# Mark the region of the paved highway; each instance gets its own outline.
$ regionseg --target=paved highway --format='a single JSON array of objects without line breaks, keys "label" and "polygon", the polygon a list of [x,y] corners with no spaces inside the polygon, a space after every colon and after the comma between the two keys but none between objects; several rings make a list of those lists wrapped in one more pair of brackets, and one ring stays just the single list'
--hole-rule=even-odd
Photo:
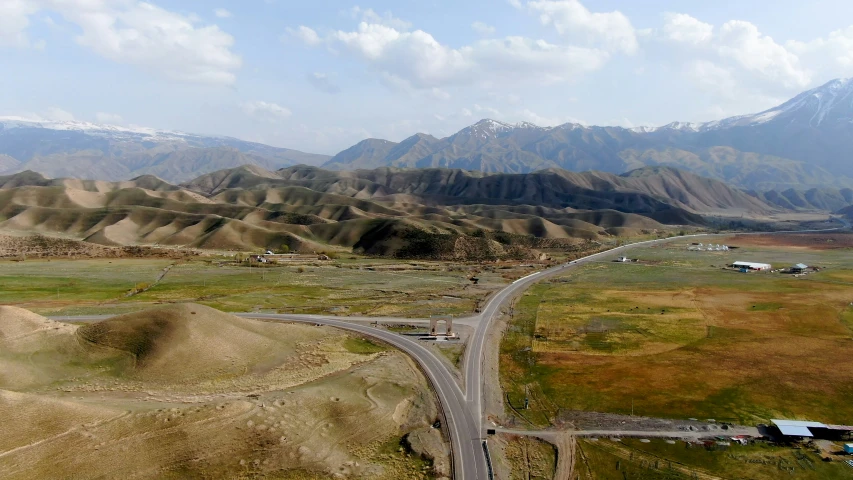
[{"label": "paved highway", "polygon": [[[443,427],[447,429],[451,442],[454,476],[458,479],[488,479],[488,473],[485,456],[482,446],[485,425],[483,411],[484,350],[488,331],[506,303],[535,283],[568,270],[635,247],[693,237],[716,236],[713,234],[700,234],[639,242],[618,247],[523,277],[497,292],[490,298],[480,314],[466,318],[466,323],[476,324],[476,330],[469,340],[464,359],[465,392],[461,390],[448,369],[433,353],[415,340],[381,329],[353,322],[358,321],[373,321],[408,323],[413,319],[399,318],[357,318],[311,315],[271,314],[255,313],[237,314],[242,317],[279,321],[321,324],[355,332],[382,340],[409,354],[419,365],[436,391],[446,421]],[[76,317],[51,317],[60,321],[102,321],[110,316],[80,316]],[[852,227],[845,219],[835,218],[845,225],[841,228],[793,232],[770,232],[775,233],[803,233],[839,230]],[[653,436],[652,432],[646,432],[646,436]]]}]

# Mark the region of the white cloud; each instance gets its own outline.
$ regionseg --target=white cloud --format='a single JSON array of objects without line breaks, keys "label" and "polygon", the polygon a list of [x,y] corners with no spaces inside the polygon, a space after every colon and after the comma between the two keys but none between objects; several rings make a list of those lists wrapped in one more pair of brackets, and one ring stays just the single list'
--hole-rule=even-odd
[{"label": "white cloud", "polygon": [[695,60],[685,66],[684,72],[689,80],[703,90],[725,98],[732,98],[738,90],[738,84],[732,71],[707,60]]},{"label": "white cloud", "polygon": [[789,50],[799,55],[803,62],[807,63],[822,74],[824,78],[835,77],[847,77],[851,75],[851,67],[853,67],[853,25],[844,29],[833,31],[825,38],[820,38],[807,42],[790,41],[785,45]]},{"label": "white cloud", "polygon": [[764,78],[791,88],[795,87],[799,88],[807,86],[811,80],[810,74],[800,66],[798,57],[774,41],[771,37],[761,34],[756,26],[746,21],[733,21],[725,22],[720,30],[718,51],[721,56],[732,59],[744,69],[758,74]]},{"label": "white cloud", "polygon": [[577,0],[536,0],[527,3],[527,7],[533,12],[538,14],[542,25],[553,25],[560,34],[580,39],[595,45],[601,45],[611,51],[619,51],[630,54],[639,49],[635,30],[630,21],[625,15],[618,11],[602,13],[590,11]]},{"label": "white cloud", "polygon": [[322,39],[311,36],[303,40],[307,44],[316,45],[325,41],[334,49],[360,58],[381,74],[384,82],[394,84],[402,82],[417,88],[429,89],[452,84],[469,84],[496,76],[504,80],[533,81],[540,83],[563,81],[600,68],[610,56],[602,50],[552,44],[542,40],[534,40],[522,37],[483,40],[460,48],[452,48],[439,42],[430,34],[421,30],[403,31],[381,24],[361,22],[356,31],[337,31]]},{"label": "white cloud", "polygon": [[215,16],[219,18],[228,18],[232,17],[232,13],[228,10],[223,8],[218,8],[214,10],[214,12]]},{"label": "white cloud", "polygon": [[[241,66],[241,58],[231,51],[235,39],[214,25],[202,25],[197,18],[169,11],[146,2],[135,0],[29,0],[3,0],[0,4],[0,38],[14,36],[20,39],[27,25],[20,27],[20,20],[44,9],[58,12],[67,21],[76,25],[80,31],[75,39],[77,43],[112,61],[136,65],[178,80],[221,85],[234,84],[236,72]],[[22,2],[26,5],[24,9],[19,8]],[[19,26],[16,34],[14,24]]]},{"label": "white cloud", "polygon": [[97,121],[100,123],[113,124],[119,124],[123,122],[123,118],[120,115],[111,113],[103,112],[97,112],[95,116]]},{"label": "white cloud", "polygon": [[528,78],[531,74],[542,83],[551,83],[564,81],[601,68],[609,57],[608,53],[599,50],[573,46],[555,45],[542,40],[534,40],[522,37],[507,37],[502,40],[484,40],[461,50],[481,69],[491,70],[495,73],[508,77]]},{"label": "white cloud", "polygon": [[486,115],[491,117],[497,119],[503,118],[504,115],[498,110],[492,107],[482,106],[476,103],[473,108],[474,112],[480,115]]},{"label": "white cloud", "polygon": [[305,44],[309,46],[315,46],[319,45],[322,41],[316,31],[308,27],[304,26],[300,26],[295,29],[288,28],[287,30],[288,34],[296,38]]},{"label": "white cloud", "polygon": [[50,107],[45,113],[45,118],[49,120],[60,121],[74,121],[75,119],[74,115],[71,113],[58,107]]},{"label": "white cloud", "polygon": [[38,11],[38,7],[32,2],[25,0],[2,0],[0,3],[0,46],[6,46],[27,47],[30,43],[26,31],[30,24],[29,16]]},{"label": "white cloud", "polygon": [[675,41],[696,45],[700,45],[708,43],[713,38],[713,25],[702,22],[690,15],[678,13],[666,13],[664,16],[665,23],[662,32],[665,38]]},{"label": "white cloud", "polygon": [[363,9],[358,6],[354,6],[350,11],[353,18],[367,23],[378,24],[403,31],[409,30],[412,26],[411,22],[406,21],[393,16],[390,12],[385,12],[384,14],[380,15],[370,8]]},{"label": "white cloud", "polygon": [[734,20],[724,23],[715,34],[715,27],[685,14],[669,13],[664,15],[664,26],[658,33],[660,37],[690,48],[690,58],[684,67],[685,76],[702,89],[730,99],[738,92],[741,96],[749,92],[766,94],[768,89],[779,93],[786,91],[792,93],[811,84],[812,72],[803,65],[793,46],[788,48],[777,43],[770,37],[761,33],[756,25],[746,21]]},{"label": "white cloud", "polygon": [[528,109],[524,109],[516,115],[521,119],[542,127],[551,127],[571,123],[586,125],[586,122],[573,117],[563,116],[549,117],[540,115],[535,112]]},{"label": "white cloud", "polygon": [[245,114],[260,120],[271,122],[278,122],[291,116],[291,112],[290,110],[275,103],[260,101],[255,101],[251,102],[246,102],[239,104]]},{"label": "white cloud", "polygon": [[313,86],[324,93],[335,94],[340,92],[340,88],[326,73],[315,72],[307,75],[308,82]]},{"label": "white cloud", "polygon": [[496,31],[495,27],[479,21],[476,21],[472,23],[471,27],[474,31],[480,35],[485,36],[493,35]]}]

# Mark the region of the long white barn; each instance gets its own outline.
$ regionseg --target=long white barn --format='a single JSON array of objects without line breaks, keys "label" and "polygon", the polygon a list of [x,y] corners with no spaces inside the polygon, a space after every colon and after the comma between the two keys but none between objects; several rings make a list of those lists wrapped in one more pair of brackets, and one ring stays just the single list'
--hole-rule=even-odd
[{"label": "long white barn", "polygon": [[772,269],[772,265],[764,263],[747,262],[739,261],[735,261],[732,266],[736,268],[759,271],[766,271]]}]

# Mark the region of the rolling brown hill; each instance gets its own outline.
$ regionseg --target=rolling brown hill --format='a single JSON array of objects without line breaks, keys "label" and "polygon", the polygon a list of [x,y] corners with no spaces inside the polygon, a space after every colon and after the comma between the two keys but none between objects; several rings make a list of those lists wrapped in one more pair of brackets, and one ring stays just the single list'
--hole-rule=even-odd
[{"label": "rolling brown hill", "polygon": [[[229,478],[261,477],[276,478],[331,478],[344,472],[348,478],[372,478],[388,480],[424,477],[423,462],[396,448],[409,437],[432,438],[438,453],[445,449],[440,434],[430,427],[439,413],[428,383],[410,359],[401,353],[331,328],[244,319],[196,304],[170,304],[81,326],[53,321],[20,308],[0,306],[0,448],[0,472],[3,479],[62,478],[132,478],[136,479]],[[433,455],[445,467],[451,461],[445,453]],[[390,455],[386,445],[395,446]]]},{"label": "rolling brown hill", "polygon": [[[292,346],[275,334],[278,330],[276,325],[236,317],[205,306],[194,304],[178,304],[114,317],[104,321],[83,326],[77,330],[78,336],[98,346],[114,349],[132,356],[134,360],[132,367],[134,376],[183,382],[216,376],[220,378],[242,375],[253,366],[253,361],[267,360],[289,356],[295,352]],[[242,363],[234,362],[235,357],[241,359]]]},{"label": "rolling brown hill", "polygon": [[285,246],[294,251],[350,250],[380,255],[406,255],[443,256],[459,237],[490,231],[508,245],[518,243],[532,245],[526,238],[580,241],[666,229],[665,225],[704,225],[703,214],[728,215],[765,215],[781,208],[717,181],[666,167],[650,167],[620,175],[598,172],[576,173],[555,169],[525,174],[498,174],[446,169],[383,169],[336,172],[301,165],[273,172],[251,165],[205,174],[183,185],[173,185],[149,175],[122,182],[48,178],[30,171],[0,178],[0,231],[61,236],[104,245],[152,245],[237,250],[277,249]]}]

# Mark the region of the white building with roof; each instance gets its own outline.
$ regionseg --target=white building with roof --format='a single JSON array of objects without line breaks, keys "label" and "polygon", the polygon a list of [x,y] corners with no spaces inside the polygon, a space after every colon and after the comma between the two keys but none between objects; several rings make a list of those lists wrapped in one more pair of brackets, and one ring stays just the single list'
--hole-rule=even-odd
[{"label": "white building with roof", "polygon": [[797,437],[815,437],[808,427],[817,428],[826,428],[825,424],[818,422],[804,421],[788,420],[774,419],[770,422],[777,427],[783,435]]},{"label": "white building with roof", "polygon": [[748,262],[741,261],[737,261],[732,264],[733,268],[744,269],[754,271],[767,271],[772,270],[772,265],[764,263]]}]

